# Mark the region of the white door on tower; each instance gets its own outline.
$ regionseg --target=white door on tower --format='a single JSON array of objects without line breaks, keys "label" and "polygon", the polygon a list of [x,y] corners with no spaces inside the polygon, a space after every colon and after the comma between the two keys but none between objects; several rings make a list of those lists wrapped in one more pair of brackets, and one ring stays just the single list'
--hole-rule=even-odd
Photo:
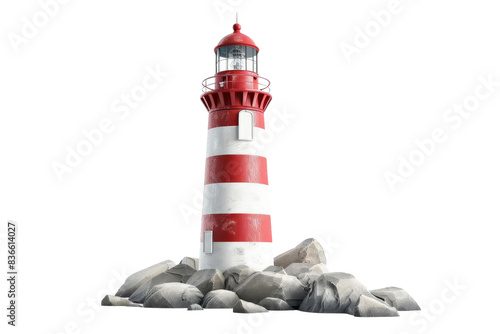
[{"label": "white door on tower", "polygon": [[253,140],[253,133],[254,123],[253,114],[251,111],[245,110],[241,110],[238,115],[238,140],[251,141]]},{"label": "white door on tower", "polygon": [[203,249],[204,253],[210,254],[213,253],[213,231],[204,231],[203,238]]}]

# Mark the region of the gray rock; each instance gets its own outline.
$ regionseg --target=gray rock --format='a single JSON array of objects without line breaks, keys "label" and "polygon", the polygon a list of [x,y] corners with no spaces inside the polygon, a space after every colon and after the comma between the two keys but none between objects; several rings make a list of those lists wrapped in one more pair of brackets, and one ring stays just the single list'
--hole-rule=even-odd
[{"label": "gray rock", "polygon": [[269,311],[265,308],[256,304],[242,300],[239,300],[235,306],[234,305],[233,312],[236,313],[258,313],[267,312]]},{"label": "gray rock", "polygon": [[384,317],[399,316],[399,315],[396,309],[379,300],[363,295],[361,295],[357,304],[354,310],[354,316],[363,317]]},{"label": "gray rock", "polygon": [[261,306],[268,310],[292,310],[292,309],[284,300],[277,298],[267,297],[260,301],[259,304]]},{"label": "gray rock", "polygon": [[311,267],[309,272],[312,273],[322,274],[330,272],[326,265],[322,263],[318,263],[320,264],[316,264]]},{"label": "gray rock", "polygon": [[328,269],[325,264],[321,264],[312,265],[309,269],[309,272],[304,272],[300,273],[296,276],[302,284],[310,288],[312,287],[313,282],[317,280],[321,274],[330,272],[328,270]]},{"label": "gray rock", "polygon": [[273,266],[269,266],[263,270],[261,271],[268,272],[273,272],[283,274],[287,274],[283,267],[279,266],[277,266],[271,265]]},{"label": "gray rock", "polygon": [[301,302],[307,293],[305,288],[295,276],[292,276],[270,272],[255,272],[235,289],[236,294],[242,299],[256,304],[266,297],[273,297],[281,299],[285,301],[292,307],[299,306]]},{"label": "gray rock", "polygon": [[242,283],[248,277],[255,272],[255,270],[245,265],[239,265],[227,269],[223,274],[225,279],[225,289],[228,290],[234,291],[238,285]]},{"label": "gray rock", "polygon": [[204,296],[202,304],[203,308],[213,309],[226,308],[233,308],[240,299],[234,291],[222,290],[215,290],[211,291]]},{"label": "gray rock", "polygon": [[224,289],[224,277],[222,273],[217,269],[205,269],[196,272],[190,277],[186,283],[197,287],[203,294],[207,294],[210,291],[220,289]]},{"label": "gray rock", "polygon": [[310,272],[310,268],[314,266],[314,264],[310,263],[292,263],[285,268],[285,272],[289,275],[295,276],[297,277],[301,274]]},{"label": "gray rock", "polygon": [[179,264],[168,270],[164,273],[162,273],[144,282],[129,298],[130,301],[137,303],[144,303],[145,300],[151,288],[160,284],[177,282],[180,283],[186,283],[193,274],[197,271],[190,266],[186,264]]},{"label": "gray rock", "polygon": [[106,295],[101,302],[102,307],[103,306],[127,306],[138,307],[142,307],[142,305],[140,304],[134,303],[128,300],[127,298],[110,295]]},{"label": "gray rock", "polygon": [[275,257],[274,262],[274,266],[281,266],[285,268],[294,263],[308,263],[317,264],[321,263],[326,264],[326,257],[323,249],[319,242],[312,238],[305,240],[298,245],[294,248]]},{"label": "gray rock", "polygon": [[399,311],[407,311],[420,310],[420,308],[416,301],[403,289],[395,287],[389,287],[381,289],[373,290],[369,291],[375,296],[381,299],[386,303],[394,308]]},{"label": "gray rock", "polygon": [[144,303],[143,307],[166,308],[186,308],[193,304],[200,304],[203,297],[203,295],[200,290],[193,286],[182,283],[165,283],[155,292],[151,295],[147,297]]},{"label": "gray rock", "polygon": [[129,297],[146,281],[158,275],[175,266],[174,261],[166,260],[142,270],[135,273],[128,277],[124,283],[119,289],[116,293],[116,296],[123,297]]},{"label": "gray rock", "polygon": [[311,272],[307,272],[309,273],[305,273],[301,274],[297,277],[301,283],[307,287],[308,287],[308,289],[312,288],[312,284],[322,275],[317,273]]},{"label": "gray rock", "polygon": [[137,303],[144,303],[145,300],[151,289],[162,284],[167,283],[178,282],[178,279],[173,279],[171,275],[166,275],[166,273],[162,273],[148,280],[141,285],[129,298],[130,301]]},{"label": "gray rock", "polygon": [[193,269],[198,270],[199,270],[199,260],[198,258],[190,257],[184,257],[180,262],[179,264],[186,264],[192,267]]},{"label": "gray rock", "polygon": [[167,270],[165,274],[172,277],[172,279],[176,279],[178,281],[176,282],[186,283],[189,279],[197,270],[192,267],[191,265],[185,264],[179,264]]},{"label": "gray rock", "polygon": [[301,311],[321,313],[346,313],[354,315],[354,310],[357,306],[361,295],[379,301],[351,274],[337,272],[335,273],[328,273],[320,275],[318,279],[313,284],[307,295],[304,299],[299,308]]},{"label": "gray rock", "polygon": [[329,272],[329,271],[325,264],[319,263],[321,264],[301,263],[293,263],[288,266],[287,266],[285,270],[288,275],[296,276],[296,277],[300,279],[300,277],[307,273],[314,273],[320,275]]},{"label": "gray rock", "polygon": [[190,311],[195,310],[203,310],[202,306],[201,306],[198,304],[193,304],[191,305],[186,309]]},{"label": "gray rock", "polygon": [[[152,295],[158,291],[162,289],[165,284],[169,284],[167,283],[163,283],[161,284],[156,285],[152,287],[151,287],[144,298],[144,300],[146,300]],[[177,282],[169,282],[172,283],[179,283]]]}]

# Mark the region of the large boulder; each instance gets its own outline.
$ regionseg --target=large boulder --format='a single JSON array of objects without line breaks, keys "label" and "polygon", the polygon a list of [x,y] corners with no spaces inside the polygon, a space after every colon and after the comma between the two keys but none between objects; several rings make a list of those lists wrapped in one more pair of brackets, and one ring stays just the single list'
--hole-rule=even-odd
[{"label": "large boulder", "polygon": [[259,305],[249,302],[240,299],[234,307],[233,310],[234,313],[258,313],[267,312],[269,311],[265,308]]},{"label": "large boulder", "polygon": [[[161,284],[156,285],[152,287],[151,287],[144,298],[144,300],[146,300],[152,295],[158,291],[162,289],[165,284],[169,284],[167,283],[163,283]],[[172,283],[179,283],[177,282],[169,282]]]},{"label": "large boulder", "polygon": [[285,270],[286,274],[298,277],[301,274],[310,272],[310,268],[316,264],[308,263],[292,263],[286,267]]},{"label": "large boulder", "polygon": [[180,282],[176,279],[173,279],[172,276],[166,274],[166,273],[162,273],[148,280],[141,285],[129,298],[130,301],[137,303],[144,303],[146,297],[152,288],[161,285],[165,283]]},{"label": "large boulder", "polygon": [[206,294],[203,299],[202,306],[204,308],[212,309],[225,308],[233,308],[240,299],[235,292],[226,290],[213,290]]},{"label": "large boulder", "polygon": [[138,307],[142,307],[142,305],[140,304],[134,303],[128,300],[127,298],[110,295],[106,295],[101,302],[102,307],[103,306],[125,306]]},{"label": "large boulder", "polygon": [[274,260],[274,266],[281,266],[285,268],[294,263],[306,263],[317,264],[321,263],[326,264],[326,257],[323,249],[319,242],[312,238],[310,238],[305,240],[298,245],[294,248],[275,257]]},{"label": "large boulder", "polygon": [[306,274],[318,274],[318,276],[329,271],[325,264],[319,263],[321,264],[301,263],[291,263],[285,270],[285,272],[289,275],[295,276],[300,279]]},{"label": "large boulder", "polygon": [[369,291],[375,296],[394,308],[399,311],[407,311],[420,310],[419,306],[413,298],[403,289],[396,287],[389,287],[381,289],[373,290]]},{"label": "large boulder", "polygon": [[359,299],[358,303],[354,309],[354,316],[363,317],[382,317],[399,316],[399,315],[396,309],[379,300],[363,295],[361,295]]},{"label": "large boulder", "polygon": [[162,273],[145,281],[129,298],[130,301],[137,303],[144,303],[145,300],[151,288],[160,284],[177,282],[180,283],[186,283],[193,274],[197,271],[190,266],[186,264],[179,264],[168,270],[164,273]]},{"label": "large boulder", "polygon": [[242,283],[248,277],[255,272],[255,270],[246,265],[239,265],[228,268],[223,274],[225,279],[225,289],[228,290],[234,291],[238,285]]},{"label": "large boulder", "polygon": [[326,265],[322,263],[321,263],[313,265],[310,269],[309,272],[312,273],[322,274],[330,272]]},{"label": "large boulder", "polygon": [[304,273],[298,277],[299,281],[305,286],[307,287],[307,291],[311,289],[313,284],[321,275],[322,274],[312,273]]},{"label": "large boulder", "polygon": [[173,261],[166,260],[142,270],[135,273],[128,277],[124,283],[119,289],[116,293],[116,296],[123,297],[129,297],[146,281],[168,270],[176,265]]},{"label": "large boulder", "polygon": [[310,288],[312,287],[313,282],[317,280],[322,274],[329,272],[327,267],[323,264],[317,264],[310,267],[308,272],[304,272],[300,273],[296,276],[302,284]]},{"label": "large boulder", "polygon": [[[353,315],[356,307],[358,306],[360,296],[364,295],[377,301],[376,297],[371,294],[353,275],[339,272],[322,274],[313,284],[307,295],[304,299],[299,308],[301,311],[321,313],[345,313]],[[369,307],[370,304],[364,301],[362,307]]]},{"label": "large boulder", "polygon": [[235,290],[236,294],[242,299],[257,304],[263,299],[267,297],[272,297],[281,299],[285,301],[292,307],[299,306],[306,294],[306,288],[296,277],[272,272],[255,272],[238,286]]},{"label": "large boulder", "polygon": [[162,308],[186,308],[193,304],[200,304],[203,297],[203,295],[199,289],[193,286],[182,283],[165,283],[155,292],[146,299],[143,306],[145,307]]},{"label": "large boulder", "polygon": [[207,294],[210,291],[220,289],[224,289],[224,277],[222,273],[217,269],[205,269],[196,272],[190,277],[186,283],[197,287],[203,294]]},{"label": "large boulder", "polygon": [[273,272],[283,274],[287,274],[283,267],[279,266],[276,266],[272,265],[267,267],[263,270],[261,271],[268,272]]},{"label": "large boulder", "polygon": [[192,267],[193,269],[198,270],[199,268],[199,260],[198,258],[190,257],[184,257],[180,262],[179,264],[186,264]]},{"label": "large boulder", "polygon": [[259,305],[267,309],[268,310],[292,310],[292,309],[284,300],[277,298],[269,297],[265,298],[259,302]]},{"label": "large boulder", "polygon": [[178,282],[185,283],[194,274],[197,270],[192,267],[191,265],[185,264],[179,264],[175,266],[166,271],[166,275],[171,276],[172,280],[176,280]]}]

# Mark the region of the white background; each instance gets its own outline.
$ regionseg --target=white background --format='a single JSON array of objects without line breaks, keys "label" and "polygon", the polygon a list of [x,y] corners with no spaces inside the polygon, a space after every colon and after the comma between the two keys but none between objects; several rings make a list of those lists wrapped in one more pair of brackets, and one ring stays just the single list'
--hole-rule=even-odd
[{"label": "white background", "polygon": [[[480,76],[500,81],[499,7],[490,0],[459,1],[401,0],[399,13],[348,62],[339,45],[343,42],[353,45],[356,31],[372,24],[371,12],[387,9],[389,1],[259,1],[255,0],[161,1],[157,0],[69,1],[16,52],[8,36],[21,35],[24,17],[31,21],[41,9],[37,0],[1,2],[0,85],[0,215],[4,263],[6,223],[10,219],[19,222],[19,327],[11,332],[52,333],[169,332],[177,328],[194,333],[255,333],[322,330],[351,333],[444,333],[492,330],[497,316],[495,258],[498,252],[499,197],[500,87],[455,129],[442,118],[446,110],[474,95]],[[280,253],[313,236],[325,245],[330,270],[352,273],[370,289],[394,285],[405,288],[426,311],[385,319],[360,319],[349,316],[284,312],[250,318],[227,311],[208,310],[195,314],[181,310],[94,307],[106,293],[114,293],[126,275],[161,261],[199,255],[200,196],[203,180],[208,115],[200,100],[201,80],[214,74],[214,47],[224,35],[231,33],[236,9],[244,32],[259,45],[259,74],[271,80],[273,100],[266,114],[266,122],[285,112],[295,117],[285,122],[278,120],[269,143],[268,165],[272,195],[274,252]],[[85,138],[81,131],[95,129],[105,117],[114,121],[114,130],[60,182],[52,168],[53,161],[64,163],[68,146],[74,148]],[[392,192],[383,174],[398,171],[398,155],[407,158],[417,149],[415,140],[429,139],[434,128],[442,128],[448,138]],[[148,67],[169,71],[168,77],[122,121],[112,109],[112,103],[141,83]],[[2,280],[2,305],[6,304],[6,281]],[[460,290],[449,290],[449,284],[460,284]],[[2,331],[8,326],[2,310]]]}]

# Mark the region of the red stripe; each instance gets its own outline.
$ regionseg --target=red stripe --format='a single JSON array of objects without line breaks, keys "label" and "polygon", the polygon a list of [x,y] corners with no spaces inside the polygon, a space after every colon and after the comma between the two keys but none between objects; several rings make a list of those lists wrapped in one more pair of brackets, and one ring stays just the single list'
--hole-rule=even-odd
[{"label": "red stripe", "polygon": [[[213,111],[209,113],[209,122],[208,128],[210,129],[215,127],[228,126],[238,126],[238,114],[242,109],[226,109],[224,110],[219,110]],[[264,121],[264,113],[252,110],[248,110],[254,114],[254,118],[255,126],[263,129],[265,128]]]},{"label": "red stripe", "polygon": [[203,241],[203,231],[213,231],[213,242],[272,242],[271,223],[270,215],[254,214],[209,214],[202,217],[202,226],[201,241]]},{"label": "red stripe", "polygon": [[265,157],[250,155],[217,155],[217,156],[206,157],[205,176],[205,184],[235,182],[268,184],[267,165],[267,160]]}]

